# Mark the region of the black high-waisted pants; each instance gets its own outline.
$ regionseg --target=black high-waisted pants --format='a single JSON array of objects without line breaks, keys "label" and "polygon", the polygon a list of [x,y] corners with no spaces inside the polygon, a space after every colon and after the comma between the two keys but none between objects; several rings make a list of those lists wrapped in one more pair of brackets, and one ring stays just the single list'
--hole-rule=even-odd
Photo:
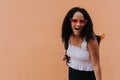
[{"label": "black high-waisted pants", "polygon": [[95,77],[94,71],[82,71],[76,70],[70,67],[69,66],[69,71],[68,76],[69,80],[96,80]]}]

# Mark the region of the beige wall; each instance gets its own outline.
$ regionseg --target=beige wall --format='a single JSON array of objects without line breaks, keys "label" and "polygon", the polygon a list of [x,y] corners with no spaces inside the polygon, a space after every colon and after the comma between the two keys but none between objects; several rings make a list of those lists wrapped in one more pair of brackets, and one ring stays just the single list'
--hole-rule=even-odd
[{"label": "beige wall", "polygon": [[100,52],[102,70],[103,76],[103,80],[119,80],[120,68],[120,50],[119,52],[120,46],[120,36],[119,38],[120,30],[120,21],[120,10],[119,12],[120,4],[119,6],[120,1],[118,0],[0,0],[0,80],[67,80],[67,68],[65,62],[61,61],[61,57],[64,52],[63,44],[62,44],[60,36],[61,34],[61,27],[62,21],[67,11],[74,6],[78,6],[83,7],[88,11],[92,18],[93,19],[95,32],[98,34],[100,34],[104,32],[106,35],[104,39],[101,43]]}]

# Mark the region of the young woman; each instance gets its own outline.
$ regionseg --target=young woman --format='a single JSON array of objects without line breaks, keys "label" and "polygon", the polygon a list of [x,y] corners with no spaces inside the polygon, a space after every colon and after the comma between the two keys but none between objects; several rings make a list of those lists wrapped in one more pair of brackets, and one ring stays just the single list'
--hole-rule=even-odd
[{"label": "young woman", "polygon": [[99,54],[98,42],[97,42],[95,34],[93,30],[93,24],[91,18],[86,10],[82,8],[77,7],[73,7],[75,8],[70,9],[66,15],[63,21],[62,28],[62,40],[65,44],[66,45],[67,43],[66,53],[64,57],[63,56],[63,60],[67,60],[67,64],[69,68],[68,70],[69,74],[68,76],[69,80],[102,80],[101,73],[100,61]]}]

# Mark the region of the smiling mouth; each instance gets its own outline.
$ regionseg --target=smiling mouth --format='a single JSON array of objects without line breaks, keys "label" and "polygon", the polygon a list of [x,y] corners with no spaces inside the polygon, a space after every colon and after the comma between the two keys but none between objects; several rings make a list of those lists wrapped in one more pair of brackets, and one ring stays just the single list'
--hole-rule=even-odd
[{"label": "smiling mouth", "polygon": [[75,28],[75,30],[80,30],[80,28]]}]

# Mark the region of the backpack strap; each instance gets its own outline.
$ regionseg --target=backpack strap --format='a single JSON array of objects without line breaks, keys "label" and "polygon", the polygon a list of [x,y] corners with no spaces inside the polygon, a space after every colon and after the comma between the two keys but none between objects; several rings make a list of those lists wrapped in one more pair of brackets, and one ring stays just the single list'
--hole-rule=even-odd
[{"label": "backpack strap", "polygon": [[100,44],[101,38],[99,35],[95,35],[95,36],[97,40],[98,44]]},{"label": "backpack strap", "polygon": [[102,35],[95,35],[96,38],[99,46],[100,48],[100,42],[104,39],[105,35],[105,33],[100,34]]}]

